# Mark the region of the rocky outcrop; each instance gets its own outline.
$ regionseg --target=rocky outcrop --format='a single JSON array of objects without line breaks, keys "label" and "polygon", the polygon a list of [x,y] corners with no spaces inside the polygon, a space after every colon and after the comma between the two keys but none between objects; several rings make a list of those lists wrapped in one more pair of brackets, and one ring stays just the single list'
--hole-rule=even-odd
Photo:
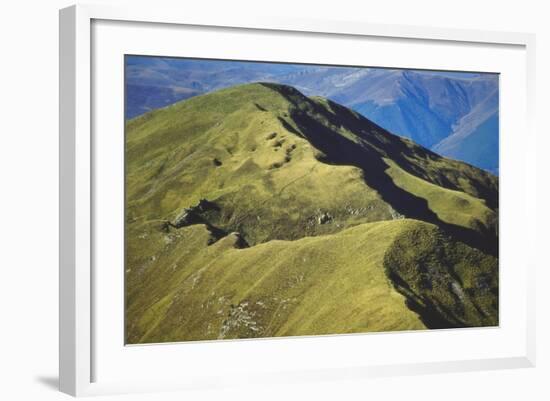
[{"label": "rocky outcrop", "polygon": [[213,202],[209,201],[206,199],[200,199],[197,205],[188,208],[184,208],[176,217],[171,223],[170,225],[175,228],[180,228],[194,224],[200,224],[205,223],[205,219],[203,218],[202,214],[213,210],[218,211],[219,207]]},{"label": "rocky outcrop", "polygon": [[325,224],[330,223],[333,219],[332,215],[330,213],[326,212],[325,212],[318,217],[318,224]]}]

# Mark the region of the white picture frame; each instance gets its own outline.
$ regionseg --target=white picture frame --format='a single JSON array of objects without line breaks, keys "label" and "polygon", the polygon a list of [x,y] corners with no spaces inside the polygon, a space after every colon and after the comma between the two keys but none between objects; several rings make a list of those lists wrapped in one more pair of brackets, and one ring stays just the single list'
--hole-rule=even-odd
[{"label": "white picture frame", "polygon": [[[485,46],[511,49],[521,75],[510,81],[524,96],[520,96],[521,113],[515,123],[524,128],[524,150],[514,149],[522,163],[515,175],[501,176],[510,183],[523,183],[520,195],[502,191],[503,213],[507,203],[517,207],[515,212],[529,217],[526,224],[530,227],[520,247],[527,255],[530,246],[534,246],[535,180],[528,172],[535,170],[533,121],[535,76],[534,67],[535,35],[520,33],[492,32],[391,25],[377,25],[364,22],[305,20],[250,15],[229,20],[219,15],[187,15],[183,10],[169,10],[152,7],[113,8],[108,6],[79,5],[60,10],[60,357],[59,370],[61,391],[74,396],[174,389],[207,388],[230,385],[222,370],[210,377],[199,371],[184,380],[174,376],[163,380],[155,376],[148,380],[110,376],[108,380],[98,380],[97,351],[95,326],[98,322],[93,303],[94,291],[101,282],[94,273],[94,237],[97,233],[94,192],[97,184],[94,178],[98,162],[97,153],[105,149],[94,142],[92,126],[95,114],[92,81],[96,64],[94,57],[104,41],[93,42],[94,23],[101,21],[156,25],[164,27],[197,27],[278,33],[325,37],[356,38],[382,38],[389,42],[402,40],[468,47]],[[464,359],[454,358],[435,361],[419,361],[412,356],[406,363],[380,357],[376,362],[345,361],[331,365],[331,358],[318,368],[304,366],[296,370],[284,370],[284,362],[271,372],[267,369],[248,376],[240,382],[289,382],[344,378],[359,379],[363,377],[525,367],[535,366],[534,269],[536,261],[533,257],[520,266],[524,275],[516,282],[521,308],[517,313],[521,320],[514,335],[514,352],[496,351],[491,354],[473,353]],[[289,339],[232,342],[235,353],[247,348],[262,353],[274,341],[276,345],[270,352],[274,352],[284,344],[296,352],[306,349],[313,352],[320,347],[341,347],[343,342],[365,342],[364,337],[340,336],[337,340],[324,337],[295,340]],[[212,343],[202,343],[198,349],[187,348],[186,352],[196,356],[210,347],[219,347]],[[148,356],[134,352],[133,361],[155,355],[155,345],[147,348]],[[476,338],[476,332],[456,331],[444,335]],[[512,217],[506,228],[517,228]],[[503,338],[502,348],[513,340]],[[431,333],[415,333],[418,339]],[[507,150],[515,148],[510,138]],[[502,91],[502,97],[509,96],[509,91]],[[431,335],[427,341],[439,341]],[[504,332],[509,329],[503,326],[498,329]],[[446,66],[434,64],[434,69]],[[164,348],[163,354],[172,353]],[[124,39],[119,35],[117,43]],[[240,385],[232,379],[232,385]],[[103,361],[109,356],[102,354]],[[131,29],[123,26],[116,29]]]}]

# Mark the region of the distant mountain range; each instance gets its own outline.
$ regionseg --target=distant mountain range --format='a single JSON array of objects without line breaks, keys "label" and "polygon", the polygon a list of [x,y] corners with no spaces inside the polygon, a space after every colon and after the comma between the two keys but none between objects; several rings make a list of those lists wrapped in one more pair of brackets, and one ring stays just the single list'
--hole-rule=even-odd
[{"label": "distant mountain range", "polygon": [[498,151],[499,111],[498,74],[462,73],[393,69],[322,66],[292,64],[221,61],[133,56],[128,56],[126,62],[126,117],[131,118],[152,110],[172,104],[180,100],[238,84],[263,81],[292,85],[305,94],[323,96],[351,108],[394,134],[409,138],[419,144],[445,156],[464,161],[498,175],[499,165]]}]

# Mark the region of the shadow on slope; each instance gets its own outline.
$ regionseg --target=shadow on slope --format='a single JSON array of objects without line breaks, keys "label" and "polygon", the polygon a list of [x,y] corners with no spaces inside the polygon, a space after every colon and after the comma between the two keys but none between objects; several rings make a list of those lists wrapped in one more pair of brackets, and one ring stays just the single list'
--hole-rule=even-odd
[{"label": "shadow on slope", "polygon": [[[390,158],[403,159],[402,153],[410,150],[400,145],[400,141],[387,141],[381,144],[381,139],[368,131],[373,130],[383,130],[367,120],[359,118],[350,110],[331,102],[330,106],[334,114],[334,118],[320,105],[304,96],[292,87],[269,84],[263,84],[282,94],[294,106],[290,116],[302,135],[317,149],[323,153],[318,159],[325,164],[354,166],[361,169],[366,184],[377,191],[385,202],[389,203],[397,212],[407,217],[435,224],[458,240],[494,256],[498,254],[498,239],[490,233],[481,233],[474,230],[442,221],[429,207],[427,201],[408,192],[397,186],[386,172],[389,166],[383,159],[380,147],[385,150]],[[335,130],[343,128],[347,129],[357,136],[358,142],[353,141]],[[368,141],[364,139],[368,136]]]},{"label": "shadow on slope", "polygon": [[435,227],[418,226],[417,228],[403,232],[394,242],[385,254],[384,265],[387,275],[397,291],[406,297],[407,307],[416,312],[427,327],[435,329],[448,328],[497,326],[499,319],[498,296],[498,262],[496,258],[486,255],[459,242],[453,241]]}]

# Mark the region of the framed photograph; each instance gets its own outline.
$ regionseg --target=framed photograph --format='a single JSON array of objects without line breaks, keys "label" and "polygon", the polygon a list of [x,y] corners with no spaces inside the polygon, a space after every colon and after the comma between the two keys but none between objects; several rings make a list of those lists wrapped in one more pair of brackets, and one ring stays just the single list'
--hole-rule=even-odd
[{"label": "framed photograph", "polygon": [[536,218],[532,119],[534,78],[534,37],[528,34],[472,31],[252,16],[237,20],[139,8],[117,9],[101,6],[74,6],[60,11],[60,390],[73,395],[207,388],[272,383],[534,366],[535,360],[534,321],[534,222]]}]

